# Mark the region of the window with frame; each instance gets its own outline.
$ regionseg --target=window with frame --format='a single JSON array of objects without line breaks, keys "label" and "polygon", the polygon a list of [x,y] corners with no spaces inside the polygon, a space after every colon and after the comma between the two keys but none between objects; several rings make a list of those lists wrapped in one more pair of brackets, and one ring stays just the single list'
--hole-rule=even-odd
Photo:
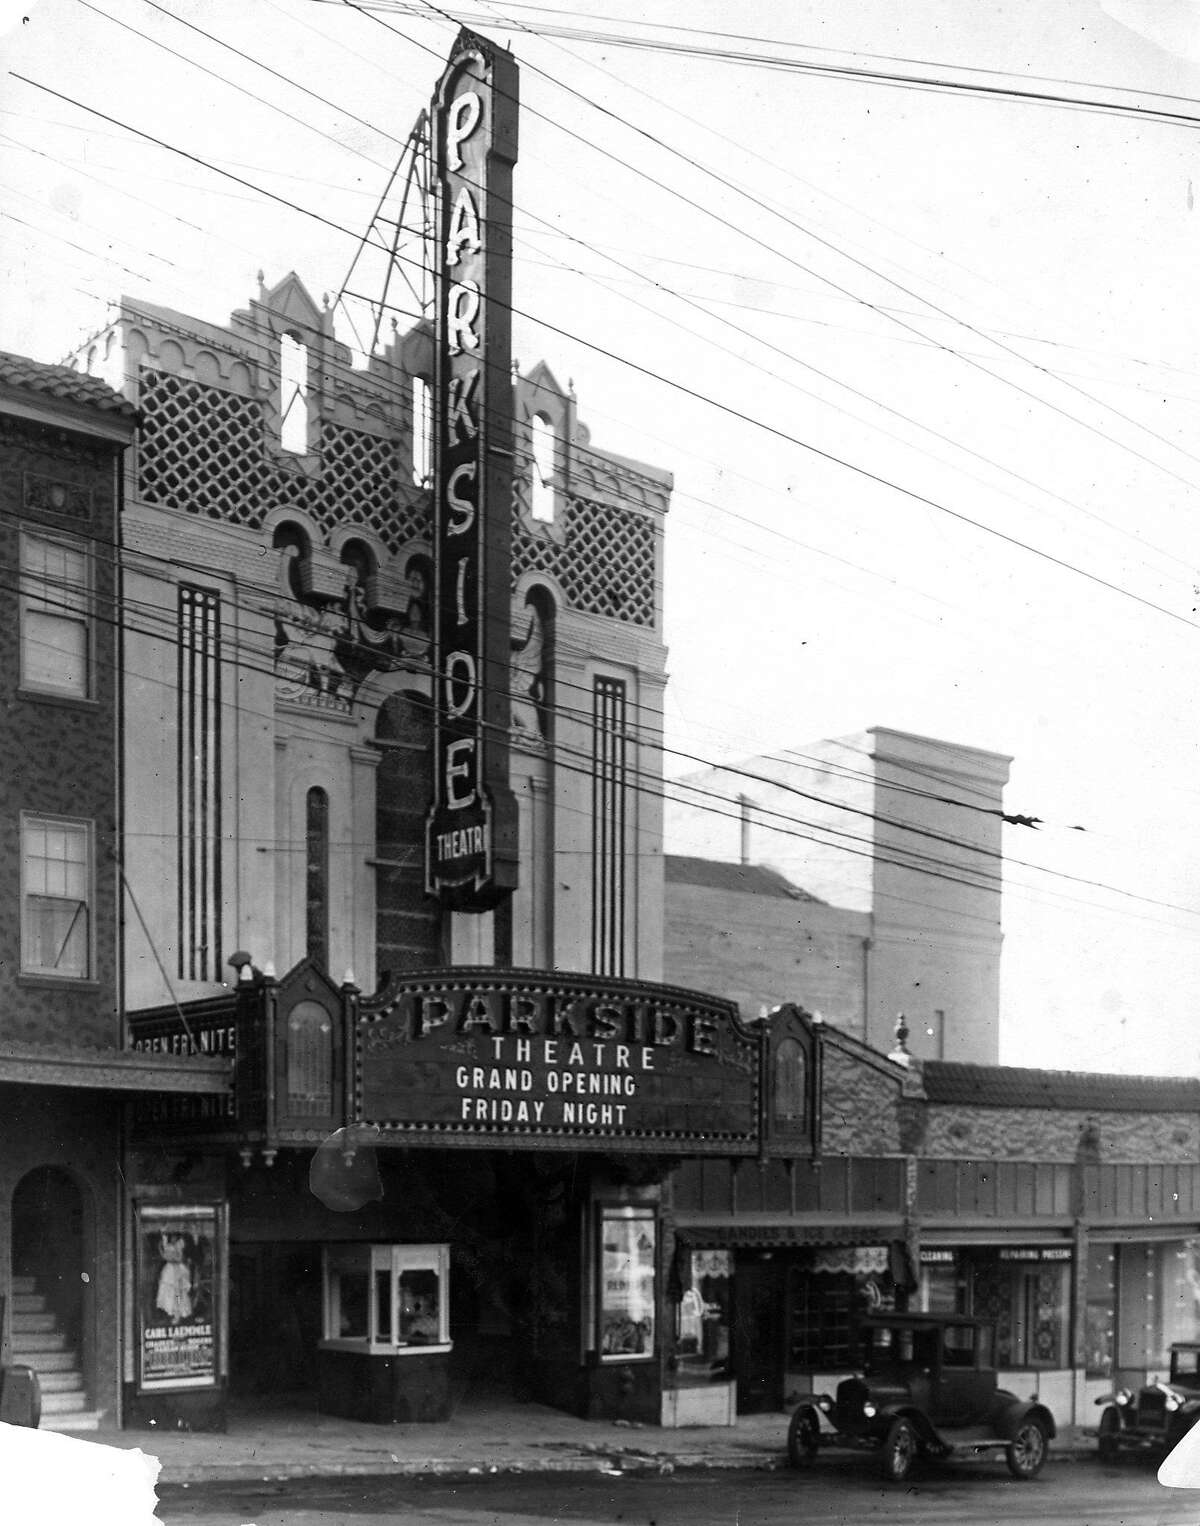
[{"label": "window with frame", "polygon": [[452,1344],[449,1331],[449,1245],[361,1244],[326,1245],[323,1258],[324,1303],[322,1347],[329,1349],[358,1350],[380,1355],[405,1355],[433,1349],[448,1351]]},{"label": "window with frame", "polygon": [[556,441],[554,427],[548,418],[541,414],[535,414],[531,420],[531,484],[530,501],[531,515],[534,520],[549,524],[555,521],[555,457]]},{"label": "window with frame", "polygon": [[306,454],[309,448],[308,431],[308,346],[296,335],[286,332],[280,335],[280,446],[284,451],[295,454]]},{"label": "window with frame", "polygon": [[22,853],[22,914],[21,965],[22,973],[83,980],[91,976],[90,909],[92,894],[92,836],[90,823],[24,815],[21,821]]},{"label": "window with frame", "polygon": [[21,567],[21,684],[27,689],[79,698],[91,697],[91,597],[90,562],[82,543],[63,538],[22,533],[20,545]]},{"label": "window with frame", "polygon": [[428,378],[419,375],[412,378],[412,480],[417,487],[428,487],[432,484],[433,464],[433,435],[432,388]]}]

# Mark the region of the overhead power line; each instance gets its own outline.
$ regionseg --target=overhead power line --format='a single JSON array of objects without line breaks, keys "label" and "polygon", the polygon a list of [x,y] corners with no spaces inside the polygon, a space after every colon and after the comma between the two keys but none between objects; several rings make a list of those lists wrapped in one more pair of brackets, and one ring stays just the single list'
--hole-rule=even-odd
[{"label": "overhead power line", "polygon": [[[668,376],[512,304],[509,310],[550,331],[737,420],[867,480],[1028,553],[1195,631],[1198,623],[1104,577],[905,486],[719,400],[713,398],[675,378]],[[355,240],[361,237],[325,215],[244,179],[160,138],[15,71],[9,71],[14,78],[179,155]],[[359,292],[347,294],[369,303],[374,299]]]}]

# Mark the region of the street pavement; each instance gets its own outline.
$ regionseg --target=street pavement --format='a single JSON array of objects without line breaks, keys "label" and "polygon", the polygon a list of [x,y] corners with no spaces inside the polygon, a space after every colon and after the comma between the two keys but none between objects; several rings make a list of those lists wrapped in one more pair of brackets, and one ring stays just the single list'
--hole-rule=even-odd
[{"label": "street pavement", "polygon": [[[735,1426],[667,1429],[621,1421],[588,1421],[539,1405],[507,1401],[462,1404],[451,1419],[443,1423],[378,1426],[321,1415],[307,1407],[232,1408],[227,1434],[118,1430],[87,1433],[81,1439],[124,1449],[138,1448],[161,1461],[160,1485],[221,1480],[265,1480],[364,1475],[480,1477],[502,1473],[665,1473],[702,1469],[776,1469],[786,1466],[786,1412],[741,1416]],[[1069,1427],[1051,1447],[1051,1460],[1095,1452],[1095,1442]]]}]

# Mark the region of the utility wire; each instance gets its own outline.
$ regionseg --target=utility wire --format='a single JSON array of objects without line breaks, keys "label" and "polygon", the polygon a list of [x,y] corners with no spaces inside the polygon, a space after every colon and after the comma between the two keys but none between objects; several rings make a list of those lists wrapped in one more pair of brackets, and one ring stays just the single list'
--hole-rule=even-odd
[{"label": "utility wire", "polygon": [[[1146,545],[1181,565],[1189,566],[1182,558],[1175,557],[1172,553],[1166,551],[1161,548],[1155,547],[1149,542],[1145,541],[1143,537],[1136,535],[1134,532],[1126,530],[1122,527],[1113,524],[1102,516],[1096,514],[1092,511],[1084,508],[1064,498],[1060,495],[1053,493],[1037,484],[1031,483],[1030,480],[993,461],[980,453],[972,450],[959,442],[957,442],[935,430],[930,429],[926,426],[921,424],[907,415],[899,412],[898,410],[892,409],[878,400],[871,398],[852,387],[848,387],[848,384],[842,382],[815,367],[809,366],[798,358],[791,354],[780,350],[778,353],[784,354],[787,359],[794,363],[806,366],[807,369],[814,370],[816,374],[820,375],[825,379],[840,387],[847,387],[854,395],[859,396],[870,402],[875,406],[880,408],[887,412],[895,414],[906,422],[928,433],[932,433],[937,438],[941,439],[955,447],[963,450],[967,453],[976,456],[982,461],[996,470],[1006,473],[1015,477],[1028,485],[1034,486],[1037,491],[1045,492],[1051,497],[1056,499],[1077,512],[1081,513],[1090,518],[1098,522],[1103,524],[1115,533],[1120,534],[1129,538],[1140,544]],[[679,300],[683,301],[688,305],[696,307],[700,311],[705,312],[707,316],[732,328],[743,337],[753,337],[746,334],[746,331],[731,323],[726,319],[722,318],[719,314],[715,314],[701,304],[697,302],[692,301],[676,292],[672,292],[670,288],[662,286],[661,283],[651,282],[659,290],[670,295],[675,295]],[[939,344],[935,341],[932,341],[918,330],[911,330],[922,344],[932,344],[934,348],[947,349],[947,347]],[[632,267],[624,265],[619,262],[613,261],[623,269],[627,270],[631,274],[635,276],[641,276],[643,273],[637,271]],[[203,32],[201,28],[192,27],[193,30],[200,31],[202,35],[209,37],[223,46],[230,46],[222,43],[220,39],[215,38],[211,38],[211,34]],[[765,345],[768,348],[777,349],[777,347],[769,345],[767,341],[755,338],[755,342]],[[239,49],[231,49],[235,52],[238,52],[240,56],[247,58],[251,62],[258,62],[248,56],[250,55],[241,54]],[[268,72],[274,74],[278,77],[287,80],[286,76],[279,75],[277,71],[268,69]],[[157,9],[163,9],[155,4],[155,0],[146,0],[146,4],[150,4]],[[546,78],[551,80],[552,83],[561,83],[554,80],[552,76],[545,75],[545,71],[537,71],[544,74]],[[962,322],[949,314],[944,314],[950,321]],[[98,8],[89,5],[89,0],[81,0],[81,3],[88,5],[93,10]],[[414,40],[405,38],[405,40],[414,42],[414,46],[424,47],[424,44],[416,43]],[[175,54],[186,62],[193,62],[181,54]],[[862,300],[848,293],[846,295],[852,300],[858,301]],[[979,333],[980,337],[986,340],[988,336],[980,331],[974,331]],[[827,406],[837,406],[828,404],[827,399],[818,399]],[[783,380],[783,378],[778,377],[776,373],[767,372],[766,374],[776,376],[776,379]],[[332,105],[334,104],[329,102],[323,97],[317,97],[327,104]],[[360,296],[358,300],[370,301],[371,299]],[[958,354],[958,351],[949,350],[948,352],[954,354]],[[580,99],[587,101],[587,97],[580,95]],[[388,27],[387,30],[395,32],[395,28]],[[943,310],[934,308],[934,310],[940,313]],[[106,13],[98,11],[97,14],[105,15]],[[303,90],[307,87],[299,86],[297,87]],[[373,129],[381,133],[383,129]],[[1046,369],[1047,376],[1052,374]],[[191,27],[192,23],[183,23]],[[579,92],[572,91],[573,94],[579,94]],[[145,40],[154,41],[153,39],[148,38]],[[1155,464],[1149,462],[1147,458],[1142,458],[1147,460],[1149,464]],[[163,14],[171,15],[168,11]],[[907,290],[906,288],[900,287],[901,290]],[[993,340],[992,343],[1000,343],[997,341]],[[565,89],[571,87],[560,86]],[[626,165],[627,167],[632,169],[634,167]],[[1120,442],[1113,441],[1112,443],[1116,444]],[[358,8],[355,5],[350,8]],[[430,7],[436,11],[436,7]],[[225,76],[217,76],[223,79]],[[624,164],[626,161],[618,161]],[[364,235],[364,243],[366,239],[366,235]],[[659,142],[658,138],[653,141]],[[994,373],[988,372],[989,376]],[[432,52],[429,48],[425,50]],[[1023,360],[1024,357],[1017,356]],[[795,385],[791,383],[786,383],[789,385]],[[400,141],[394,138],[393,141]],[[538,221],[545,221],[539,218]],[[1015,355],[1018,353],[1014,351],[1013,354]],[[228,84],[233,82],[226,81]],[[290,84],[295,82],[288,81]],[[116,18],[107,18],[111,20]],[[138,33],[144,37],[144,34]],[[242,88],[236,86],[233,88]],[[596,108],[602,110],[605,108]],[[609,116],[613,113],[607,113]],[[393,170],[393,179],[395,173]],[[264,64],[262,67],[267,68]],[[125,23],[117,23],[123,25]],[[167,50],[173,52],[175,50]],[[370,126],[373,124],[365,124]],[[803,229],[800,231],[808,231]],[[599,252],[594,250],[591,252]],[[814,394],[806,394],[811,396]],[[888,432],[884,431],[885,435]],[[1026,362],[1031,364],[1033,362]],[[307,92],[311,94],[313,92]],[[671,152],[677,152],[673,150]],[[585,245],[583,247],[589,247]],[[909,295],[913,295],[911,292]],[[1005,348],[1003,345],[1001,348]],[[760,366],[758,369],[762,369]],[[1044,370],[1047,368],[1041,368]],[[799,389],[802,391],[805,389]],[[165,46],[160,44],[160,46]],[[361,121],[362,119],[357,119]],[[854,415],[849,416],[854,417]]]},{"label": "utility wire", "polygon": [[[770,214],[834,254],[888,284],[941,317],[964,328],[978,338],[1079,395],[1189,459],[1200,463],[1196,456],[1074,384],[1057,377],[1052,371],[935,303],[865,261],[853,255],[750,192],[742,186],[675,147],[663,139],[526,60],[525,67],[587,106],[710,178],[745,201]],[[787,260],[817,280],[874,311],[880,317],[924,338],[923,332],[907,324],[889,310],[858,296],[831,279],[795,260],[707,206],[564,125],[561,119],[533,112],[559,130],[610,159],[752,243]],[[1124,450],[1196,491],[1197,485],[1106,432],[959,351],[935,340],[935,346],[1021,395]],[[424,46],[392,27],[387,27],[412,45]],[[432,0],[423,2],[438,15],[446,15]],[[342,0],[350,9],[361,9],[356,0]]]},{"label": "utility wire", "polygon": [[[657,752],[699,764],[705,768],[764,785],[815,804],[845,812],[935,843],[968,853],[974,857],[1033,870],[1053,877],[1122,896],[1135,901],[1191,915],[1200,914],[1185,906],[1132,892],[1103,882],[1069,874],[1005,855],[996,850],[875,812],[821,796],[794,785],[734,764],[714,764],[710,759],[664,744],[657,729],[655,734],[638,737],[636,733],[624,732],[634,743]],[[722,806],[731,803],[721,792],[680,779],[663,780],[659,774],[648,774],[636,768],[633,773],[653,785],[661,797],[741,820],[740,806],[729,812],[703,802],[716,801]],[[180,635],[172,611],[142,604],[139,617],[151,623],[140,626],[127,621],[123,626],[119,614],[95,616],[110,626],[123,629],[129,634],[152,637],[177,647]],[[802,824],[833,839],[846,839],[876,847],[873,841],[825,824],[805,822],[784,812],[756,804],[753,809],[760,822],[770,830],[788,835],[798,835],[809,841],[821,842],[825,839],[792,831],[795,825]],[[908,864],[909,859],[960,872],[956,875],[942,875],[958,883],[983,888],[989,880],[982,870],[971,870],[980,877],[977,881],[963,880],[960,873],[967,867],[957,861],[934,858],[916,849],[904,848],[899,858],[879,857],[879,861],[917,868],[918,863]],[[231,644],[226,637],[224,651],[232,651],[238,670],[255,672],[265,677],[277,677],[277,667],[262,664],[263,650],[244,637],[236,637]],[[556,699],[552,711],[562,719],[586,726],[595,722],[589,711],[566,705]],[[240,607],[245,611],[258,614],[267,619],[275,618],[275,606],[259,606],[243,601]],[[556,751],[574,755],[583,762],[590,762],[590,755],[558,741]],[[591,690],[585,685],[556,679],[555,688],[574,688],[591,699]],[[15,594],[29,585],[30,577],[27,572],[23,579],[0,585]],[[235,705],[259,720],[265,714],[254,706]],[[165,573],[155,574],[166,585],[174,588],[176,580]],[[168,558],[149,558],[169,568],[174,564]],[[173,688],[169,681],[141,675],[168,688]],[[343,638],[347,647],[354,648],[359,645],[349,636]],[[127,571],[138,571],[147,576],[145,568],[127,567]],[[57,603],[42,592],[42,603]],[[990,881],[998,890],[1000,882],[998,874]],[[65,613],[73,608],[68,602],[60,604]],[[130,552],[141,560],[147,553]],[[778,825],[768,822],[768,818],[778,818]],[[313,738],[325,735],[320,731],[314,731]],[[12,574],[18,570],[10,566],[7,571]],[[359,647],[365,654],[372,649]],[[415,670],[428,672],[427,666]],[[697,807],[696,796],[702,797]]]}]

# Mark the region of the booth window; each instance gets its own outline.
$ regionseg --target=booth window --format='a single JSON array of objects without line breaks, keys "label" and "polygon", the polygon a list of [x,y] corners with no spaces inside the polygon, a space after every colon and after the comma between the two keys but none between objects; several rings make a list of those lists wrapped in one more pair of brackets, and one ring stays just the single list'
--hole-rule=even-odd
[{"label": "booth window", "polygon": [[602,1361],[626,1361],[640,1358],[653,1359],[656,1344],[657,1270],[657,1220],[654,1208],[608,1206],[600,1210],[600,1262],[598,1272],[598,1350]]},{"label": "booth window", "polygon": [[324,1252],[324,1293],[323,1348],[364,1351],[385,1356],[432,1350],[449,1350],[449,1245],[365,1244],[328,1245]]},{"label": "booth window", "polygon": [[91,595],[88,557],[80,544],[54,538],[23,534],[20,541],[21,684],[29,689],[76,698],[90,698],[92,690],[90,653],[91,631]]}]

